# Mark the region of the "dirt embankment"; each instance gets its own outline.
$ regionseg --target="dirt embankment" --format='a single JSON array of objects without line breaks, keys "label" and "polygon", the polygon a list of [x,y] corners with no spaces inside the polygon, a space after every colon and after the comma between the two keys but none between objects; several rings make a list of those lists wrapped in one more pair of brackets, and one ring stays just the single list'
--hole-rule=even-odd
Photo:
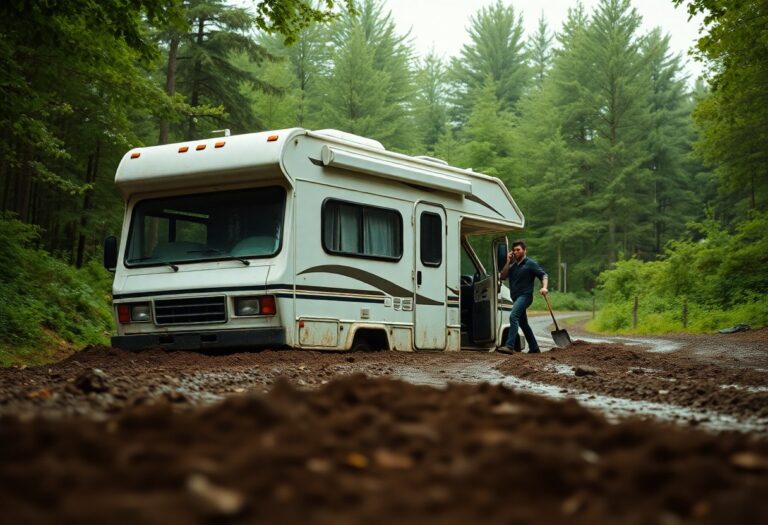
[{"label": "dirt embankment", "polygon": [[[279,351],[214,356],[156,350],[139,353],[92,347],[52,366],[0,370],[0,506],[8,523],[393,523],[768,523],[768,405],[767,330],[731,338],[688,338],[677,353],[649,353],[637,347],[577,342],[571,349],[509,356],[491,353],[373,353],[355,354]],[[683,425],[663,424],[647,411],[619,421],[582,407],[571,398],[624,399],[685,408],[692,414]],[[705,432],[707,412],[753,422],[748,432]],[[543,385],[565,400],[554,401],[500,385]]]},{"label": "dirt embankment", "polygon": [[664,523],[764,523],[768,518],[768,444],[737,434],[718,435],[631,420],[616,425],[570,401],[558,403],[491,385],[453,385],[444,390],[385,379],[372,379],[357,375],[336,380],[316,390],[301,390],[281,381],[267,394],[243,395],[195,410],[166,402],[131,409],[104,421],[74,419],[25,421],[4,417],[0,431],[0,504],[9,523],[394,523]]}]

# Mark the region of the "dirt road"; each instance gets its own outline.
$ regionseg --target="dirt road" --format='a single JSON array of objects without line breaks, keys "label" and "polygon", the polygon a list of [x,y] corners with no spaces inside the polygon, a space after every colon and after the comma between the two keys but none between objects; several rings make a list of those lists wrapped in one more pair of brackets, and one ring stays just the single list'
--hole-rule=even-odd
[{"label": "dirt road", "polygon": [[[171,517],[181,523],[233,522],[238,523],[416,523],[768,523],[768,330],[722,335],[657,338],[650,341],[600,342],[569,327],[576,344],[568,349],[554,349],[542,338],[543,354],[452,353],[378,353],[350,354],[280,351],[215,356],[156,350],[138,353],[106,348],[89,348],[54,366],[0,370],[0,501],[10,523],[92,522],[167,523]],[[546,319],[538,319],[537,330],[550,330]]]}]

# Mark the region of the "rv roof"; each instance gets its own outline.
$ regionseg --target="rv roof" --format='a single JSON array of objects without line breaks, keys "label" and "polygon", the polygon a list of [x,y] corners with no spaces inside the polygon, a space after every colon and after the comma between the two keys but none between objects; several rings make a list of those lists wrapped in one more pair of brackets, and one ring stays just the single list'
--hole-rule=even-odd
[{"label": "rv roof", "polygon": [[383,150],[386,150],[382,143],[376,140],[369,138],[346,132],[334,129],[324,129],[320,130],[315,130],[314,133],[316,134],[338,139],[347,142],[355,143],[361,145],[371,148]]}]

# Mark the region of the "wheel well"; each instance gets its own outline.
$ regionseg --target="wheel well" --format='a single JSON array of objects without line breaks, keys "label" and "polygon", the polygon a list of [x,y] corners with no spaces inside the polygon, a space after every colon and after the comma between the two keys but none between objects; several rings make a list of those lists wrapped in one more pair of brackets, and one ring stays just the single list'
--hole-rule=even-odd
[{"label": "wheel well", "polygon": [[356,331],[353,339],[352,348],[353,350],[360,346],[366,346],[371,350],[375,351],[382,350],[389,350],[389,344],[386,331],[382,329],[361,328]]}]

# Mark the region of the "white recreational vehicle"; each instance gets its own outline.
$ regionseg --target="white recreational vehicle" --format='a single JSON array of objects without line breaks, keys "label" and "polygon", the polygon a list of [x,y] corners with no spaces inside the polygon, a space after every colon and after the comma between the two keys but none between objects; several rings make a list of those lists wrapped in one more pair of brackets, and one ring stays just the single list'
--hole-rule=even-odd
[{"label": "white recreational vehicle", "polygon": [[[388,151],[377,141],[333,130],[285,129],[129,150],[117,168],[116,183],[126,202],[121,241],[110,237],[105,244],[105,266],[115,271],[113,297],[118,330],[112,345],[125,348],[165,347],[177,349],[252,348],[437,350],[492,349],[504,342],[511,303],[507,287],[498,281],[498,257],[507,253],[503,237],[493,244],[494,256],[476,255],[466,237],[521,229],[524,217],[501,180],[425,157],[413,157]],[[485,268],[480,259],[493,260],[492,268]]]}]

